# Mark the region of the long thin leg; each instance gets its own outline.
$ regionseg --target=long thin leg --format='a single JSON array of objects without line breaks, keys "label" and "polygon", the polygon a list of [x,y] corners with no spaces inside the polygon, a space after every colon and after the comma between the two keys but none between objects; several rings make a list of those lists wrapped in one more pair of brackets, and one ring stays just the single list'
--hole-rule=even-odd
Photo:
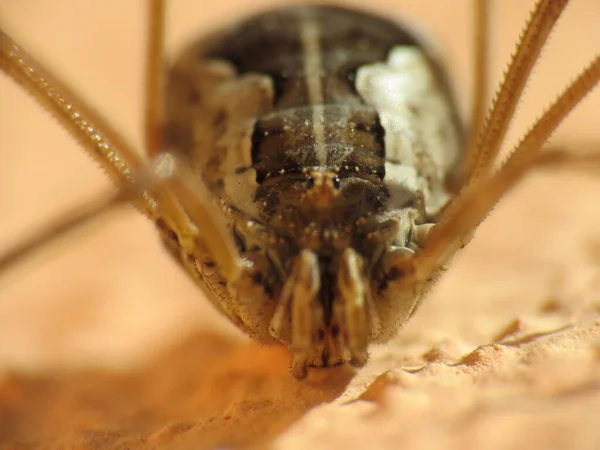
[{"label": "long thin leg", "polygon": [[497,93],[483,130],[480,134],[475,136],[475,148],[471,149],[470,153],[473,157],[473,164],[467,168],[466,184],[475,180],[481,176],[489,173],[498,154],[507,130],[523,91],[524,87],[539,56],[540,52],[559,17],[568,4],[568,0],[539,0],[523,31],[514,55],[501,85]]},{"label": "long thin leg", "polygon": [[[154,173],[164,180],[164,184],[159,182],[158,187],[164,186],[165,189],[158,193],[158,198],[167,197],[165,193],[172,197],[169,206],[170,216],[176,226],[185,230],[198,230],[190,232],[190,237],[195,238],[193,245],[188,251],[195,255],[200,250],[206,250],[220,269],[223,276],[231,282],[235,281],[239,278],[242,268],[240,258],[234,242],[226,227],[224,216],[215,204],[211,194],[203,183],[172,155],[164,152],[154,162]],[[196,256],[201,257],[201,252]]]},{"label": "long thin leg", "polygon": [[42,231],[31,236],[18,244],[4,253],[0,255],[0,275],[5,273],[8,269],[15,266],[22,260],[26,258],[34,252],[39,250],[44,246],[71,232],[76,228],[92,220],[100,218],[105,214],[113,211],[118,206],[135,200],[135,195],[129,190],[120,190],[118,192],[79,207],[70,212],[63,215],[61,219],[45,227]]},{"label": "long thin leg", "polygon": [[[154,163],[141,184],[144,190],[136,189],[135,185],[123,184],[117,192],[96,201],[88,203],[68,213],[63,214],[60,219],[46,227],[41,232],[31,236],[0,256],[0,274],[45,245],[90,221],[98,218],[124,203],[135,201],[149,192],[161,207],[161,212],[178,226],[178,239],[187,252],[201,259],[203,255],[200,251],[207,250],[228,280],[233,281],[239,277],[241,268],[233,242],[226,230],[219,210],[214,206],[207,190],[169,154],[162,154]],[[199,230],[196,224],[203,224]]]},{"label": "long thin leg", "polygon": [[[422,251],[414,258],[418,280],[425,280],[443,263],[445,258],[455,250],[457,245],[464,245],[467,238],[484,219],[500,198],[524,176],[540,159],[540,150],[549,136],[569,113],[600,80],[600,56],[597,56],[588,67],[559,97],[536,123],[512,153],[500,170],[488,178],[482,178],[466,188],[460,196],[452,203],[428,237]],[[547,164],[552,160],[559,161],[558,152],[546,157]],[[593,156],[586,155],[587,162],[600,160],[600,154]]]},{"label": "long thin leg", "polygon": [[548,169],[565,168],[576,169],[588,174],[593,175],[597,177],[600,172],[600,142],[591,149],[584,149],[578,148],[577,154],[561,148],[552,148],[544,149],[539,155],[536,161],[536,167],[543,169]]},{"label": "long thin leg", "polygon": [[[169,158],[162,158],[154,164],[154,175],[144,158],[98,114],[37,62],[0,29],[0,68],[49,110],[90,154],[95,157],[123,191],[139,192],[134,197],[134,204],[152,220],[162,219],[178,236],[188,252],[200,255],[203,250],[207,251],[223,272],[232,282],[240,273],[239,257],[232,238],[224,225],[224,217],[201,182]],[[152,128],[161,117],[162,104],[156,91],[160,86],[160,76],[155,76],[149,83],[153,86],[148,103],[153,105],[154,112],[148,117],[148,130],[156,132],[158,128]],[[150,5],[152,26],[158,26],[162,31],[162,2],[155,1]],[[161,36],[154,38],[149,50],[154,56],[153,66],[160,60]],[[160,134],[148,134],[149,145],[160,146]],[[149,180],[157,175],[162,182],[154,184]]]},{"label": "long thin leg", "polygon": [[473,83],[474,87],[472,103],[469,141],[467,149],[463,174],[470,174],[476,161],[477,140],[482,130],[486,112],[488,93],[488,79],[489,45],[490,41],[489,30],[489,0],[473,0],[473,51],[474,55],[473,74]]},{"label": "long thin leg", "polygon": [[[0,29],[0,69],[30,94],[60,122],[89,154],[101,164],[117,185],[135,184],[136,178],[145,166],[145,161],[123,137],[108,125],[104,119],[70,90]],[[138,199],[137,205],[142,212],[151,217],[155,215],[156,204],[153,199],[146,196]]]},{"label": "long thin leg", "polygon": [[145,149],[148,155],[155,156],[166,150],[161,148],[163,141],[164,113],[164,77],[165,63],[164,59],[165,9],[164,0],[150,0],[148,11],[148,25],[146,57],[146,80],[145,103]]}]

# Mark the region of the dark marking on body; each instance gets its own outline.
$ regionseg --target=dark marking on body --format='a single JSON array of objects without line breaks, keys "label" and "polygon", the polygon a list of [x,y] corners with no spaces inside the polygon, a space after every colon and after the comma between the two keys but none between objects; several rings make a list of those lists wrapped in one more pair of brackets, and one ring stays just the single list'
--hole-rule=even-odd
[{"label": "dark marking on body", "polygon": [[[324,170],[332,167],[350,165],[359,167],[360,171],[384,173],[384,132],[375,109],[366,105],[357,93],[354,85],[356,69],[367,64],[385,61],[392,47],[400,45],[417,45],[415,38],[397,25],[375,16],[335,7],[292,7],[260,15],[231,28],[214,40],[201,56],[222,59],[232,62],[240,74],[251,73],[266,73],[273,82],[275,94],[272,114],[257,119],[252,142],[252,158],[257,170],[257,181],[263,182],[268,172],[306,167],[323,166]],[[321,87],[323,107],[321,113],[315,114],[309,91],[310,82],[306,70],[306,44],[303,40],[303,31],[306,21],[312,21],[317,31],[320,71],[316,77]],[[315,154],[315,140],[323,137],[327,155],[326,163]],[[325,128],[319,137],[314,131],[314,120],[320,120]]]},{"label": "dark marking on body", "polygon": [[[285,8],[255,16],[191,46],[169,75],[166,147],[177,149],[200,173],[208,188],[220,195],[225,186],[221,176],[225,162],[230,156],[242,154],[228,170],[234,175],[243,176],[253,170],[256,176],[252,194],[253,204],[258,215],[247,217],[272,231],[278,240],[255,244],[232,226],[240,253],[260,252],[276,255],[286,273],[300,249],[313,250],[319,258],[320,278],[319,302],[324,306],[325,333],[337,340],[340,328],[332,322],[334,301],[340,295],[336,290],[340,252],[351,246],[367,260],[365,235],[376,227],[368,221],[386,210],[389,193],[385,184],[385,133],[378,111],[363,101],[355,87],[357,69],[366,65],[386,61],[391,49],[397,46],[419,46],[416,38],[398,24],[376,16],[336,7],[306,6]],[[258,99],[270,101],[259,115],[233,118],[215,107],[217,93],[224,98],[239,86],[259,78],[268,82],[255,85],[271,91]],[[281,287],[267,282],[260,271],[253,282],[277,293]],[[326,348],[321,355],[323,366],[340,363]],[[234,136],[245,134],[247,140],[241,145],[226,146]],[[398,274],[392,273],[379,284],[382,290]],[[210,127],[204,126],[206,114],[211,117]],[[227,109],[230,115],[240,109]]]}]

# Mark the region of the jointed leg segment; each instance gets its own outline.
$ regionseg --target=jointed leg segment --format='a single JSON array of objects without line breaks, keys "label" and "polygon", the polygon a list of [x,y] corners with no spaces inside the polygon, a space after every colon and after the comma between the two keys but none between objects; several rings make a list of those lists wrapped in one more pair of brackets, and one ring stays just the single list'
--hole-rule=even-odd
[{"label": "jointed leg segment", "polygon": [[[162,147],[164,115],[163,72],[164,1],[150,0],[150,9],[145,128],[146,150],[154,159],[150,165],[91,108],[71,93],[0,30],[0,68],[39,100],[106,169],[119,186],[116,194],[57,225],[0,261],[0,272],[17,257],[73,227],[125,201],[132,201],[152,220],[160,219],[177,236],[177,240],[189,258],[189,272],[208,254],[232,289],[242,286],[241,296],[264,287],[251,276],[252,262],[246,252],[243,262],[225,222],[225,217],[202,182]],[[431,231],[427,228],[415,229],[425,235],[416,252],[389,252],[390,273],[389,284],[405,296],[388,295],[386,306],[401,318],[408,318],[415,308],[415,300],[429,280],[438,273],[446,258],[465,242],[504,193],[518,182],[532,167],[590,163],[600,166],[600,153],[579,157],[556,151],[539,154],[543,143],[574,106],[600,81],[600,57],[596,57],[589,66],[547,111],[513,152],[498,172],[490,173],[521,94],[542,47],[569,0],[540,0],[524,31],[515,55],[482,130],[486,78],[485,37],[487,13],[485,0],[477,0],[478,35],[476,84],[477,92],[473,113],[473,133],[467,153],[463,191],[446,210]],[[276,306],[270,305],[273,310],[270,333],[272,337],[291,342],[294,374],[299,377],[306,375],[307,365],[314,362],[318,340],[322,344],[323,324],[329,323],[327,352],[333,347],[350,354],[353,364],[359,366],[367,361],[366,349],[370,331],[393,327],[381,324],[391,316],[386,309],[379,317],[372,304],[370,281],[363,272],[362,261],[357,253],[350,249],[343,253],[335,282],[339,300],[327,314],[333,315],[331,322],[325,319],[324,302],[318,297],[321,283],[318,258],[313,251],[303,250],[296,258]],[[256,311],[262,291],[254,297],[249,295],[247,318],[242,312],[244,298],[227,310],[230,317],[251,329],[260,319]],[[344,335],[332,331],[339,323],[342,327]],[[331,353],[321,354],[325,366]]]},{"label": "jointed leg segment", "polygon": [[[171,156],[161,156],[152,168],[143,157],[92,108],[70,91],[0,29],[0,69],[12,78],[55,116],[60,122],[112,177],[120,190],[114,199],[99,203],[84,214],[71,217],[37,237],[37,242],[48,241],[53,237],[75,226],[127,198],[137,205],[140,210],[153,220],[163,219],[190,249],[191,253],[196,242],[221,266],[222,271],[233,281],[239,274],[239,257],[231,237],[226,230],[224,216],[199,180],[175,162]],[[164,3],[159,0],[153,0],[150,6],[150,26],[152,30],[149,49],[146,131],[146,141],[152,153],[159,153],[162,136],[161,125],[164,106],[160,92],[162,88],[161,73],[163,69],[162,46]]]},{"label": "jointed leg segment", "polygon": [[145,103],[145,141],[146,153],[151,156],[156,156],[161,153],[169,150],[161,148],[163,142],[164,126],[165,85],[164,48],[165,16],[166,12],[164,0],[149,0],[148,15],[148,30],[147,34],[148,44],[146,50],[146,80]]},{"label": "jointed leg segment", "polygon": [[463,184],[466,185],[489,173],[498,154],[510,122],[523,92],[524,87],[538,58],[542,48],[558,19],[568,4],[568,0],[539,0],[529,20],[525,26],[510,64],[496,96],[482,131],[473,128],[474,136],[471,140],[471,147],[468,153],[468,161],[469,165],[466,169],[466,177]]},{"label": "jointed leg segment", "polygon": [[474,59],[473,70],[473,98],[471,108],[471,120],[469,126],[471,131],[470,135],[462,172],[463,182],[467,180],[470,173],[475,165],[477,158],[477,140],[484,123],[487,105],[488,91],[489,35],[489,0],[474,0],[473,3],[473,46]]},{"label": "jointed leg segment", "polygon": [[[562,94],[536,123],[531,130],[514,150],[500,169],[491,176],[478,178],[475,182],[467,186],[447,209],[429,236],[422,251],[415,256],[416,280],[426,280],[444,261],[445,255],[452,254],[456,247],[464,245],[474,230],[485,218],[500,198],[524,176],[534,166],[544,161],[543,156],[540,160],[540,151],[544,143],[561,122],[569,113],[594,87],[600,80],[600,56],[597,56],[588,67]],[[559,161],[557,152],[544,158],[547,163]],[[586,155],[588,161],[600,162],[600,154],[596,155]],[[574,156],[567,159],[573,162],[580,158]]]},{"label": "jointed leg segment", "polygon": [[[145,161],[122,136],[113,129],[100,115],[68,89],[62,83],[0,29],[0,69],[36,99],[42,107],[46,108],[92,157],[98,161],[117,185],[136,184],[136,179],[145,168]],[[135,203],[142,212],[151,218],[154,214],[155,202],[150,198],[141,196],[137,198]]]}]

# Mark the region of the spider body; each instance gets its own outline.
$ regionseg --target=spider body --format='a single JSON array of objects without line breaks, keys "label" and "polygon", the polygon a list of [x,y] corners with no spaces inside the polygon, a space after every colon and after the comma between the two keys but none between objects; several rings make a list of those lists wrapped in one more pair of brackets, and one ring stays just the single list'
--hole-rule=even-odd
[{"label": "spider body", "polygon": [[[381,18],[341,8],[312,6],[269,11],[199,41],[183,52],[169,72],[165,147],[200,174],[214,197],[221,199],[240,253],[254,267],[248,291],[230,290],[210,258],[196,262],[197,277],[209,295],[217,293],[217,305],[260,342],[278,341],[291,346],[293,296],[292,283],[310,284],[308,341],[312,349],[306,363],[310,366],[326,366],[352,361],[359,365],[366,361],[366,349],[356,341],[389,340],[412,312],[415,293],[389,292],[390,282],[399,275],[387,267],[392,253],[417,249],[420,229],[429,227],[453,194],[447,186],[462,158],[461,133],[451,101],[436,65],[408,30]],[[350,302],[363,305],[358,327],[345,316]],[[176,247],[175,256],[191,258]],[[237,305],[248,305],[249,314]],[[300,274],[293,267],[304,266]],[[177,244],[168,239],[169,248]]]},{"label": "spider body", "polygon": [[107,171],[119,187],[114,195],[66,215],[64,220],[0,257],[0,272],[35,248],[128,200],[157,225],[165,245],[220,311],[259,342],[281,342],[292,351],[292,374],[304,378],[309,368],[349,363],[357,368],[366,363],[368,344],[390,339],[410,316],[457,250],[467,245],[475,230],[502,196],[536,166],[561,165],[589,168],[599,163],[597,154],[579,155],[558,150],[539,152],[548,137],[600,79],[600,57],[596,56],[543,114],[497,171],[493,167],[525,84],[547,38],[568,2],[564,0],[539,0],[535,6],[485,121],[485,25],[487,1],[476,0],[475,91],[471,135],[465,140],[445,80],[437,63],[409,30],[378,17],[335,7],[296,7],[265,12],[197,42],[184,51],[167,73],[163,59],[164,3],[152,0],[149,5],[145,122],[145,158],[89,106],[0,29],[0,68],[41,102]]}]

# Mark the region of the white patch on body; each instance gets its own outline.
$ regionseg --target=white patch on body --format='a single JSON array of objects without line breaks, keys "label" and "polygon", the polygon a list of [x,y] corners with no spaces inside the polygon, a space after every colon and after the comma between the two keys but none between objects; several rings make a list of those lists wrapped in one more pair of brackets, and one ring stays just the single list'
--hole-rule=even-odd
[{"label": "white patch on body", "polygon": [[[268,112],[272,107],[274,92],[271,78],[263,75],[255,74],[236,75],[234,70],[229,67],[229,73],[211,84],[198,91],[203,93],[206,103],[204,108],[194,110],[195,119],[194,137],[197,150],[194,154],[202,172],[213,171],[207,175],[220,179],[223,184],[221,190],[214,192],[215,196],[223,197],[227,204],[231,205],[251,216],[258,217],[258,212],[254,199],[258,185],[256,181],[256,171],[252,168],[238,174],[237,169],[252,167],[252,135],[256,118]],[[208,75],[219,70],[225,64],[221,61],[208,61],[202,66],[202,70]],[[225,125],[218,127],[213,125],[219,115],[225,117]],[[217,155],[221,157],[218,167],[208,165]],[[210,79],[206,76],[198,79]]]},{"label": "white patch on body", "polygon": [[390,209],[402,209],[405,205],[414,200],[422,186],[417,171],[414,167],[408,165],[398,164],[390,162],[385,162],[385,168],[386,174],[384,179],[390,195],[389,201]]},{"label": "white patch on body", "polygon": [[417,198],[422,191],[427,215],[434,215],[446,204],[450,197],[445,185],[447,175],[454,167],[461,150],[459,132],[456,127],[451,106],[433,71],[432,66],[422,50],[414,47],[399,46],[392,49],[386,62],[365,65],[357,71],[356,88],[364,101],[377,109],[385,134],[386,168],[385,182],[391,194],[389,205],[391,209],[401,209],[412,196]]}]

